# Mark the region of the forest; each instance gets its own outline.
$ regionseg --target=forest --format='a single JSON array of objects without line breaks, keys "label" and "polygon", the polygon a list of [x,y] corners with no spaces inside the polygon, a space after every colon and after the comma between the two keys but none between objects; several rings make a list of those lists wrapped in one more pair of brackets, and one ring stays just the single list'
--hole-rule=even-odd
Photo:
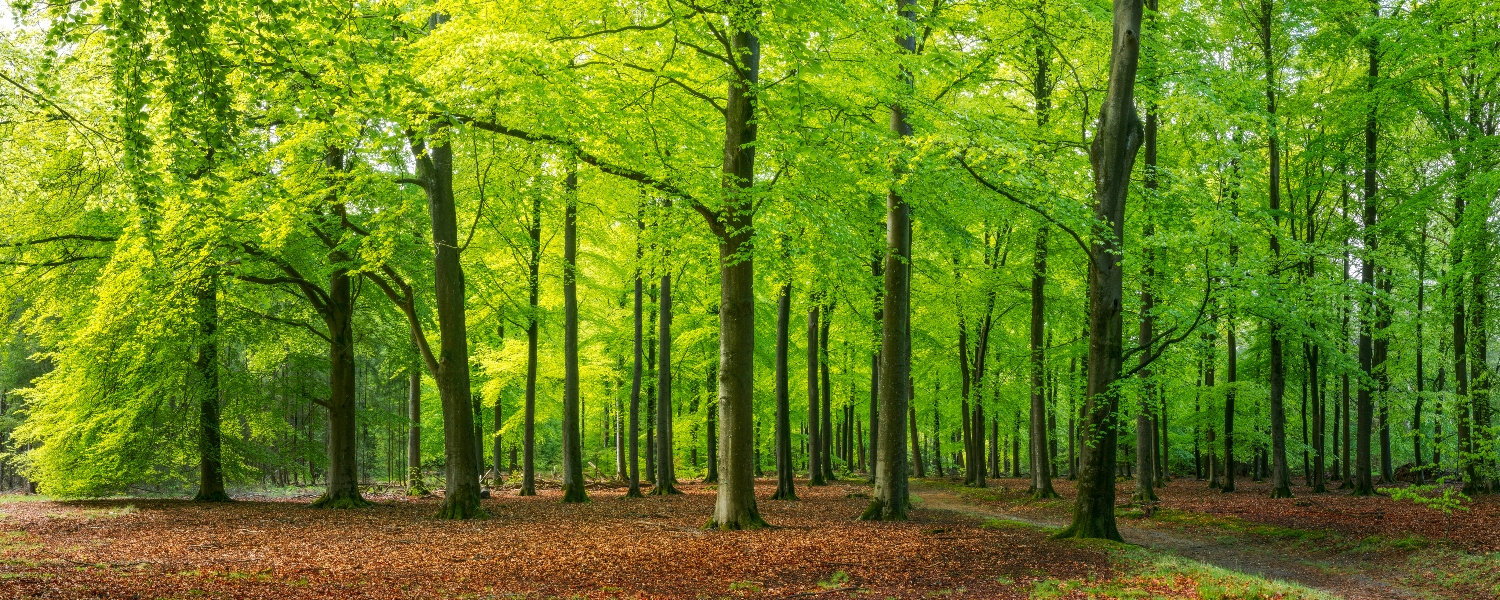
[{"label": "forest", "polygon": [[1500,594],[1500,437],[1494,406],[1500,335],[1494,268],[1500,245],[1500,4],[1492,0],[407,0],[3,0],[0,20],[0,597],[715,597],[821,595],[829,597],[1474,597]]}]

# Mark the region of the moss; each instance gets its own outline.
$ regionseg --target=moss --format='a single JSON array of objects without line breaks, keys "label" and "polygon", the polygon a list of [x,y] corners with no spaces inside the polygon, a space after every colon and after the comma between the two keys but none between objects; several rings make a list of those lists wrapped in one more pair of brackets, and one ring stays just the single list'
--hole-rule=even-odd
[{"label": "moss", "polygon": [[356,509],[374,506],[375,504],[364,499],[356,493],[346,495],[330,496],[325,493],[311,503],[310,507],[314,508],[335,509]]}]

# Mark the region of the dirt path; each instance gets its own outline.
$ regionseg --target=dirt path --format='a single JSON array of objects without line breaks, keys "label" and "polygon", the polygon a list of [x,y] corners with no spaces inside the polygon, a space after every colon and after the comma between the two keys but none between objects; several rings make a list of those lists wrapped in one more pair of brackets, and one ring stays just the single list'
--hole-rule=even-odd
[{"label": "dirt path", "polygon": [[[1122,521],[1118,527],[1125,541],[1236,572],[1296,583],[1344,598],[1359,599],[1415,598],[1419,597],[1394,582],[1381,578],[1379,573],[1367,570],[1370,565],[1348,560],[1321,561],[1325,566],[1320,567],[1309,558],[1288,553],[1284,548],[1265,545],[1244,536],[1233,535],[1211,536],[1189,532],[1137,527]],[[1031,518],[1008,513],[994,508],[966,503],[951,491],[914,482],[913,491],[921,499],[921,508],[955,512],[978,518],[997,518],[1048,528],[1061,528],[1066,523]]]}]

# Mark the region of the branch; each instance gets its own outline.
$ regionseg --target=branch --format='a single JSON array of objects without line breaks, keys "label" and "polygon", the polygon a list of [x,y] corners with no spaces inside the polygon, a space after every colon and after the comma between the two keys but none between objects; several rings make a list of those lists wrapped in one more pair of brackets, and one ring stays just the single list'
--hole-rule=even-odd
[{"label": "branch", "polygon": [[79,234],[67,234],[17,242],[0,242],[0,248],[21,247],[57,241],[76,240],[82,241],[105,242],[112,242],[117,241],[117,238],[109,236],[99,236]]},{"label": "branch", "polygon": [[961,154],[956,159],[972,177],[983,186],[1001,195],[1011,201],[1033,211],[1051,223],[1057,226],[1070,235],[1084,252],[1086,256],[1090,256],[1092,261],[1092,253],[1089,247],[1074,230],[1034,204],[1030,203],[991,183],[975,171],[967,162]]},{"label": "branch", "polygon": [[332,343],[330,337],[324,334],[311,325],[305,322],[282,318],[273,316],[256,311],[247,307],[235,305],[241,310],[263,319],[295,327],[300,327],[305,329],[327,342]]},{"label": "branch", "polygon": [[[387,265],[380,265],[381,270],[385,273],[386,277],[367,271],[362,271],[361,275],[375,284],[403,313],[407,319],[411,333],[430,375],[436,378],[439,374],[439,364],[432,353],[430,346],[416,314],[413,291],[409,284]],[[398,294],[397,287],[401,288]]]},{"label": "branch", "polygon": [[107,259],[111,257],[105,256],[83,255],[85,256],[72,256],[51,261],[41,262],[26,262],[10,260],[0,260],[0,265],[13,266],[36,267],[52,267],[61,266],[82,261],[96,259]]},{"label": "branch", "polygon": [[549,42],[553,42],[584,39],[597,36],[624,32],[625,31],[650,31],[662,28],[672,23],[676,19],[676,14],[659,23],[651,25],[629,25],[616,28],[600,30],[583,34],[567,36],[558,36],[547,39]]},{"label": "branch", "polygon": [[[1210,274],[1206,277],[1205,294],[1192,324],[1179,336],[1158,344],[1158,340],[1176,331],[1176,327],[1170,328],[1161,335],[1152,340],[1146,345],[1131,349],[1122,356],[1122,361],[1127,357],[1143,350],[1148,352],[1147,356],[1134,368],[1120,375],[1120,379],[1127,378],[1148,367],[1156,360],[1170,347],[1185,340],[1189,336],[1195,332],[1206,312],[1211,296],[1213,278],[1209,269],[1204,270]],[[1205,266],[1207,263],[1207,257],[1205,252]]]},{"label": "branch", "polygon": [[483,130],[534,143],[542,143],[560,146],[569,150],[581,161],[597,168],[602,172],[621,177],[655,189],[669,196],[683,198],[693,204],[694,208],[716,220],[718,216],[703,206],[689,193],[673,184],[646,173],[612,163],[582,149],[575,141],[549,134],[535,133],[513,128],[504,125],[455,114],[450,117],[459,123]]}]

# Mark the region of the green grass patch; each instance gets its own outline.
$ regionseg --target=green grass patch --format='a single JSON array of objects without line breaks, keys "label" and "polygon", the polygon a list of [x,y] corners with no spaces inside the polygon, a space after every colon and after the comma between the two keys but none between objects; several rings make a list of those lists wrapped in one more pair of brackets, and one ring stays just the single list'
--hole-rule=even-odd
[{"label": "green grass patch", "polygon": [[1042,528],[1029,523],[1008,519],[998,519],[992,518],[986,520],[980,525],[981,529],[998,530],[1041,530]]},{"label": "green grass patch", "polygon": [[68,509],[49,512],[45,515],[49,518],[81,518],[87,520],[119,518],[125,516],[136,514],[140,512],[133,504],[128,504],[122,507],[110,508],[88,508]]},{"label": "green grass patch", "polygon": [[1377,535],[1367,537],[1362,540],[1351,550],[1357,552],[1388,552],[1395,551],[1412,552],[1426,548],[1432,544],[1432,540],[1416,534],[1406,534],[1399,536]]},{"label": "green grass patch", "polygon": [[1434,547],[1414,554],[1409,558],[1407,567],[1412,571],[1408,578],[1412,583],[1449,589],[1464,589],[1481,591],[1500,598],[1500,552],[1474,554],[1442,547]]},{"label": "green grass patch", "polygon": [[1115,570],[1114,575],[1106,579],[1046,579],[1036,582],[1031,593],[1033,598],[1057,598],[1067,596],[1122,598],[1147,598],[1184,595],[1210,599],[1279,597],[1288,598],[1332,599],[1328,594],[1299,585],[1238,573],[1176,556],[1154,552],[1141,547],[1101,540],[1069,540],[1074,544],[1106,554]]},{"label": "green grass patch", "polygon": [[5,504],[31,502],[47,502],[53,499],[45,495],[34,494],[30,495],[24,494],[0,494],[0,504]]}]

